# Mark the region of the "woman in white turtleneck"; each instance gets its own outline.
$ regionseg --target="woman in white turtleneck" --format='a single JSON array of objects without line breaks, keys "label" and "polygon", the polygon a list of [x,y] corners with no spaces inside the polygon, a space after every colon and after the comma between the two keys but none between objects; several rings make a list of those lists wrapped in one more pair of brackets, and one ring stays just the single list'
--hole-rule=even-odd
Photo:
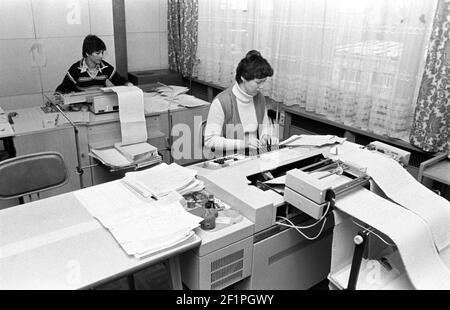
[{"label": "woman in white turtleneck", "polygon": [[267,77],[273,76],[273,70],[269,63],[264,59],[258,51],[251,50],[240,62],[236,70],[236,84],[220,93],[213,101],[210,107],[205,130],[205,147],[216,152],[243,151],[247,149],[251,152],[268,144],[274,145],[278,144],[278,137],[272,134],[271,126],[265,105],[265,98],[260,92]]}]

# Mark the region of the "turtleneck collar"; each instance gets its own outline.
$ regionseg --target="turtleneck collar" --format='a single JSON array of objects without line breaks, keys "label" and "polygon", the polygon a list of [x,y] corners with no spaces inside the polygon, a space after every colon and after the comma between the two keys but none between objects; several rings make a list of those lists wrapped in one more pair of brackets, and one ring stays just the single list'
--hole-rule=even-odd
[{"label": "turtleneck collar", "polygon": [[233,85],[232,91],[233,93],[239,100],[240,101],[244,103],[249,103],[252,101],[253,97],[253,96],[248,95],[244,90],[240,88],[238,84],[237,83]]}]

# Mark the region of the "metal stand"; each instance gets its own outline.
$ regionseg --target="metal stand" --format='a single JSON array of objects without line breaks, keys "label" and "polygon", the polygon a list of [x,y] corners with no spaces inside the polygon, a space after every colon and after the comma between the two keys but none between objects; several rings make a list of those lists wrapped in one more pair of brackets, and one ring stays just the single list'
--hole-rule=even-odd
[{"label": "metal stand", "polygon": [[369,232],[364,231],[358,233],[354,238],[355,247],[352,262],[350,274],[348,283],[347,290],[355,290],[359,275],[361,265],[365,249],[367,243],[366,241],[368,237]]},{"label": "metal stand", "polygon": [[54,103],[50,101],[56,108],[72,126],[74,128],[75,142],[76,151],[77,159],[77,165],[76,169],[79,176],[79,178],[80,188],[84,188],[83,177],[84,170],[82,169],[81,164],[81,156],[79,148],[79,144],[78,129],[77,127],[67,115],[59,106],[59,105]]}]

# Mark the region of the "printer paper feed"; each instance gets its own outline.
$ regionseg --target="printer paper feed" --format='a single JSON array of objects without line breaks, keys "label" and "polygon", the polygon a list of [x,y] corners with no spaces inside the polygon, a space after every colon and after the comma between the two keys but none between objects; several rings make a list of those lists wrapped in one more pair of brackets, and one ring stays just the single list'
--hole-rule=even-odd
[{"label": "printer paper feed", "polygon": [[122,144],[123,145],[133,144],[147,141],[147,130],[144,109],[144,98],[143,91],[139,88],[135,86],[116,86],[118,87],[102,88],[106,91],[113,91],[117,93],[119,104],[119,114],[121,126]]},{"label": "printer paper feed", "polygon": [[424,221],[414,213],[391,202],[365,189],[361,189],[339,198],[336,204],[338,209],[359,220],[369,225],[390,238],[396,245],[408,276],[413,286],[417,289],[450,289],[450,271],[443,261],[436,249],[430,230]]},{"label": "printer paper feed", "polygon": [[387,196],[402,206],[412,211],[421,217],[428,225],[432,233],[438,252],[450,245],[450,203],[421,184],[417,181],[399,164],[394,160],[383,155],[363,149],[346,151],[346,152],[340,156],[341,160],[357,164],[358,166],[367,167],[367,172],[374,180]]}]

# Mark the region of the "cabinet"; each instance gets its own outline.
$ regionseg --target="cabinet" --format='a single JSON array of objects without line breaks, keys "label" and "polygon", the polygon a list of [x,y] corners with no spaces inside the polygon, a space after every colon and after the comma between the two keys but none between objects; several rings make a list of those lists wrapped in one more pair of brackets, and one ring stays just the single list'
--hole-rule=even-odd
[{"label": "cabinet", "polygon": [[202,121],[206,119],[209,109],[209,105],[203,106],[176,111],[171,113],[171,146],[172,158],[174,162],[180,165],[189,165],[203,160],[204,158],[202,151],[200,135],[200,126]]},{"label": "cabinet", "polygon": [[[183,108],[174,109],[168,113],[167,111],[146,116],[148,142],[156,147],[166,163],[174,162],[180,165],[188,165],[203,160],[202,150],[199,143],[199,127],[203,119],[206,119],[209,109],[209,105],[189,109]],[[88,134],[87,132],[89,148],[94,148],[110,146],[121,140],[121,132],[119,119],[111,121],[88,125]],[[91,158],[90,159],[92,182],[93,185],[117,179],[122,178],[127,170],[121,171],[110,172],[106,167],[98,165],[98,162]],[[168,147],[172,144],[172,148]]]},{"label": "cabinet", "polygon": [[[114,143],[121,141],[121,127],[118,119],[113,121],[88,125],[88,149],[95,148],[108,147],[114,145]],[[149,143],[157,147],[162,156],[165,161],[169,158],[167,138],[169,129],[168,128],[167,113],[162,113],[160,114],[154,114],[146,116],[147,134]],[[95,160],[93,158],[89,158],[91,167],[92,183],[94,185],[122,178],[127,170],[123,170],[112,172],[111,173],[107,167],[101,165]]]},{"label": "cabinet", "polygon": [[[77,169],[78,164],[74,128],[68,124],[62,124],[56,127],[49,128],[43,125],[47,119],[55,118],[53,114],[46,114],[38,107],[17,110],[18,115],[15,119],[15,134],[13,141],[17,156],[45,151],[55,151],[62,154],[69,173],[68,183],[59,188],[43,192],[41,197],[48,197],[79,189],[80,185],[80,178]],[[149,143],[157,147],[165,162],[169,163],[173,161],[181,165],[188,165],[202,160],[202,154],[199,142],[199,126],[202,120],[206,118],[209,109],[209,105],[190,108],[175,107],[169,111],[155,111],[145,116]],[[88,155],[91,147],[110,146],[121,140],[121,130],[118,112],[99,115],[89,113],[89,117],[77,123],[79,143],[79,149],[81,157],[82,178],[84,187],[90,186],[123,177],[125,171],[112,172],[102,166]],[[0,202],[0,209],[17,204],[17,199]],[[171,140],[179,150],[171,153],[169,148]],[[177,151],[182,150],[182,157]]]}]

